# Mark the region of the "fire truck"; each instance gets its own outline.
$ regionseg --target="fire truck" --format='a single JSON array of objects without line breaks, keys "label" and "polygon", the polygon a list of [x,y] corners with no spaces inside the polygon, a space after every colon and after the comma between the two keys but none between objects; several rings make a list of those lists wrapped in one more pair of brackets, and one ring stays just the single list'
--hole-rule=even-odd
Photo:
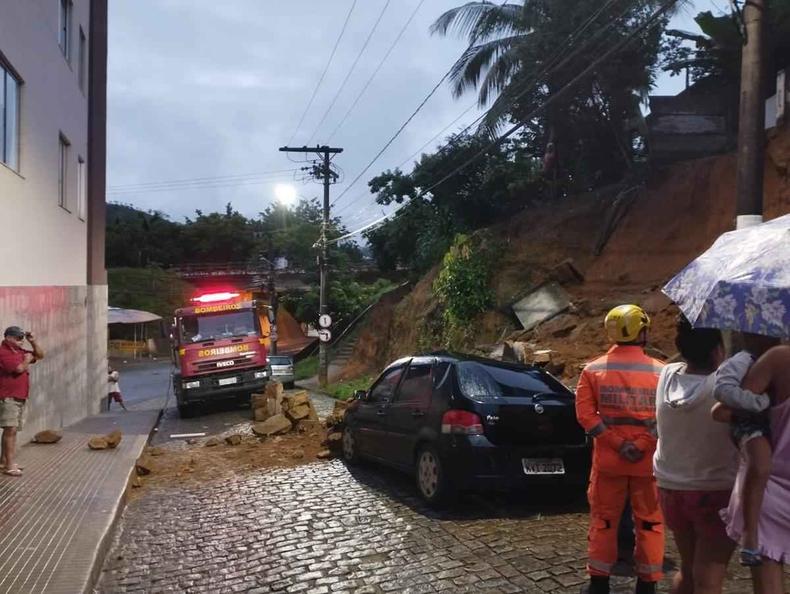
[{"label": "fire truck", "polygon": [[261,326],[268,326],[268,307],[251,297],[249,292],[223,291],[203,294],[193,298],[190,305],[176,310],[172,330],[174,364],[173,387],[180,415],[186,417],[194,415],[201,405],[226,399],[248,398],[251,393],[262,391],[270,376],[267,358],[268,337]]}]

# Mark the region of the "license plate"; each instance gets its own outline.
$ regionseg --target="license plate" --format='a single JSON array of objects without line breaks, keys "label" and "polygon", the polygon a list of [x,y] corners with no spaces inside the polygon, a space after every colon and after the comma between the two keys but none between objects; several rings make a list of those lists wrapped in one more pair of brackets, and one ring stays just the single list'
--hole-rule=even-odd
[{"label": "license plate", "polygon": [[564,461],[559,458],[523,458],[522,463],[524,473],[528,475],[561,475],[565,474]]},{"label": "license plate", "polygon": [[228,378],[223,378],[218,380],[218,385],[221,386],[236,384],[238,381],[238,377],[232,377]]}]

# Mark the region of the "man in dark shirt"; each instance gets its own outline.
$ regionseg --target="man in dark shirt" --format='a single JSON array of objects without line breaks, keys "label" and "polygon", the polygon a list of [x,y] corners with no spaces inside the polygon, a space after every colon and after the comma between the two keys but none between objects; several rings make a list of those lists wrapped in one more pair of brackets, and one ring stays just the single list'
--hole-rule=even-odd
[{"label": "man in dark shirt", "polygon": [[[16,439],[17,431],[23,427],[26,403],[29,395],[29,366],[45,356],[32,333],[24,331],[16,325],[5,329],[4,339],[0,346],[0,426],[3,430],[2,439],[2,450],[0,456],[0,470],[9,476],[21,476],[22,470],[15,462]],[[26,338],[33,350],[22,348]]]}]

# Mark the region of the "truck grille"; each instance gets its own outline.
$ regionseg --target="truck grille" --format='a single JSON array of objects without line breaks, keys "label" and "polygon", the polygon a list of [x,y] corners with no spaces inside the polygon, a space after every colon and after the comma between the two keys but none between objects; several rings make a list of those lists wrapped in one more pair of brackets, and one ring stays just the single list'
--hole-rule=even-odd
[{"label": "truck grille", "polygon": [[[195,368],[199,371],[204,371],[225,370],[230,371],[234,369],[242,368],[251,366],[253,363],[253,357],[238,357],[231,359],[226,359],[209,361],[195,364]],[[227,365],[227,361],[232,361],[232,365]]]}]

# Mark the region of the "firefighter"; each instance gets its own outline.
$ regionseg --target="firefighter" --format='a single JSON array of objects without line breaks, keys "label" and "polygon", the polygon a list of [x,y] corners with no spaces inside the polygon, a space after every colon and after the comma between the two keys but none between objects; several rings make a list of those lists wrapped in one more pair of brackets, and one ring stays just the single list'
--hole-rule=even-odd
[{"label": "firefighter", "polygon": [[617,536],[619,523],[626,501],[630,500],[634,518],[636,537],[635,558],[637,578],[636,594],[653,594],[662,575],[664,540],[663,522],[652,466],[653,455],[656,445],[655,420],[655,394],[662,363],[644,353],[650,322],[648,315],[637,305],[621,305],[611,310],[605,318],[605,329],[614,346],[603,356],[589,363],[581,374],[576,395],[577,420],[594,440],[593,460],[588,491],[590,518],[587,570],[591,581],[582,591],[592,594],[609,594],[609,574],[618,557]]}]

